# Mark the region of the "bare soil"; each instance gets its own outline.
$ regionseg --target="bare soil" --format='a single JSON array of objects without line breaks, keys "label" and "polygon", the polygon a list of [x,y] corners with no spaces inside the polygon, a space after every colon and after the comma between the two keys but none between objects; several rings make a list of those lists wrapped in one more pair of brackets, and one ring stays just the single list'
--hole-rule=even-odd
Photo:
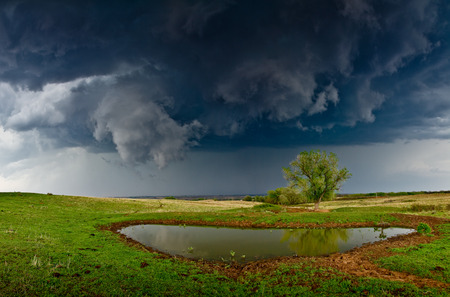
[{"label": "bare soil", "polygon": [[[394,255],[390,248],[408,247],[431,242],[440,238],[436,226],[450,221],[442,218],[423,216],[399,214],[392,214],[399,220],[393,224],[387,223],[374,224],[369,222],[363,223],[328,223],[320,224],[284,223],[280,222],[271,224],[260,223],[256,224],[250,221],[236,221],[226,222],[216,221],[212,222],[196,221],[183,221],[170,219],[166,220],[132,221],[115,223],[109,226],[103,226],[102,229],[111,231],[118,234],[125,243],[151,252],[158,253],[160,258],[169,258],[196,263],[201,270],[205,272],[218,271],[229,278],[238,279],[249,273],[260,273],[269,274],[276,270],[280,264],[289,264],[312,265],[319,267],[330,267],[354,277],[369,277],[410,283],[420,287],[428,287],[449,288],[450,284],[418,276],[405,272],[392,271],[378,266],[375,261],[380,258]],[[174,257],[144,246],[137,242],[117,232],[127,226],[141,224],[166,224],[177,225],[181,224],[194,225],[223,226],[249,228],[265,228],[269,227],[292,228],[308,227],[333,228],[380,227],[399,227],[416,228],[421,221],[433,227],[433,237],[426,236],[416,233],[394,237],[386,240],[364,245],[344,253],[336,253],[328,256],[312,257],[281,257],[256,261],[243,264],[235,263],[213,262],[186,259],[181,257]],[[300,212],[305,210],[292,208],[291,212]]]}]

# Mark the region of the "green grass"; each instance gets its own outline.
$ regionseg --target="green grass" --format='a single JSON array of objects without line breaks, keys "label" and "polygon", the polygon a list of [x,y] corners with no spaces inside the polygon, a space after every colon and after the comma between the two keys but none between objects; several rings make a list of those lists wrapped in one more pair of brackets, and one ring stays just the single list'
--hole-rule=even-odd
[{"label": "green grass", "polygon": [[[309,260],[299,264],[282,266],[271,273],[263,274],[242,273],[238,280],[231,279],[217,272],[205,272],[194,263],[175,259],[164,259],[142,249],[125,245],[116,234],[100,230],[99,226],[121,221],[145,219],[163,219],[196,220],[205,222],[250,220],[256,224],[263,223],[269,224],[279,222],[290,223],[365,222],[396,221],[389,213],[393,208],[362,207],[337,208],[328,213],[289,213],[274,207],[245,207],[236,202],[213,205],[202,201],[192,202],[168,199],[151,200],[105,199],[24,193],[0,193],[0,296],[208,296],[273,296],[290,295],[313,296],[344,296],[363,295],[384,296],[398,295],[409,296],[444,296],[448,292],[427,288],[418,288],[410,284],[374,279],[352,277],[331,269],[318,269],[311,266]],[[397,269],[401,262],[410,263],[408,271],[447,282],[449,266],[448,260],[449,226],[444,225],[445,237],[417,250],[401,251],[395,260],[382,259],[381,264]],[[429,274],[412,266],[415,259],[420,259],[429,264]],[[431,269],[439,265],[445,269],[435,274]]]},{"label": "green grass", "polygon": [[400,271],[404,271],[424,277],[438,280],[443,282],[450,283],[450,224],[445,224],[440,226],[440,231],[444,233],[444,237],[429,244],[425,244],[406,248],[392,249],[399,254],[386,258],[380,259],[379,262],[383,267],[393,270]]}]

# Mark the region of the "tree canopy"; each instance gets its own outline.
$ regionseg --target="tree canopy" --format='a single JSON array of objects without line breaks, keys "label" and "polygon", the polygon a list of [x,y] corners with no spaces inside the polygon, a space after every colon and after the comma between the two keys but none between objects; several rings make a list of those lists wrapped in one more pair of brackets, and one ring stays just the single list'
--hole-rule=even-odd
[{"label": "tree canopy", "polygon": [[333,153],[327,154],[327,151],[313,150],[309,152],[302,152],[291,162],[289,167],[283,168],[285,179],[289,182],[290,186],[301,190],[308,200],[315,203],[315,210],[318,210],[319,204],[322,200],[328,200],[333,198],[335,194],[335,191],[339,190],[343,182],[348,179],[351,175],[346,168],[338,169],[338,157]]}]

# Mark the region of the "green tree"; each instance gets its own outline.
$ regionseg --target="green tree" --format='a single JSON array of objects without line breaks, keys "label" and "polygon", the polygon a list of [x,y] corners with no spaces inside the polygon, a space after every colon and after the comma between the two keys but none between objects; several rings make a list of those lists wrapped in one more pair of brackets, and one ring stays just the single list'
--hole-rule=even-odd
[{"label": "green tree", "polygon": [[322,200],[330,200],[334,197],[335,191],[339,190],[343,182],[348,179],[351,175],[346,168],[338,170],[338,157],[333,153],[326,154],[328,152],[317,150],[313,150],[309,152],[302,152],[290,163],[290,167],[283,168],[285,178],[289,183],[291,187],[299,189],[308,200],[315,203],[315,210],[318,210],[319,204]]}]

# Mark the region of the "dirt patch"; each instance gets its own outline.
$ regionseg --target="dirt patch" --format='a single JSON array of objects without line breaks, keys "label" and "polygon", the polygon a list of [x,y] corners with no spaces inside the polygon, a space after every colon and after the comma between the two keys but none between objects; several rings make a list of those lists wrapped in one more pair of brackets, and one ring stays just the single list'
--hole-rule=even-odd
[{"label": "dirt patch", "polygon": [[[331,267],[351,275],[358,277],[367,277],[380,278],[393,281],[399,281],[411,283],[419,287],[427,286],[432,287],[449,288],[450,284],[444,283],[434,280],[420,277],[409,273],[392,271],[378,266],[373,262],[377,259],[394,255],[391,249],[418,245],[428,243],[440,238],[438,233],[436,232],[434,237],[430,237],[415,233],[396,237],[363,246],[342,254],[334,254],[327,257],[318,258],[314,265],[318,266]],[[427,223],[431,225],[429,221]]]},{"label": "dirt patch", "polygon": [[293,207],[287,207],[283,210],[289,213],[307,212],[314,212],[327,213],[331,211],[328,209],[322,209],[314,210],[305,208]]},{"label": "dirt patch", "polygon": [[[433,217],[399,214],[391,214],[399,220],[398,222],[377,224],[371,223],[330,223],[318,224],[286,223],[278,222],[274,224],[256,223],[249,221],[235,221],[225,222],[221,221],[209,222],[191,220],[187,221],[170,219],[166,220],[145,220],[122,222],[116,223],[109,226],[104,226],[100,229],[111,231],[120,235],[121,239],[130,245],[152,252],[158,253],[160,258],[168,258],[195,263],[205,272],[218,271],[230,278],[237,279],[248,273],[270,273],[277,269],[280,264],[307,264],[322,267],[331,267],[354,277],[370,277],[411,283],[419,287],[429,286],[427,287],[450,288],[449,284],[403,272],[392,271],[378,266],[373,262],[380,258],[393,255],[391,248],[407,247],[431,242],[441,237],[436,228],[438,224],[449,223],[450,220]],[[308,227],[332,228],[383,227],[399,227],[416,228],[420,222],[428,223],[434,230],[433,237],[425,236],[415,233],[399,236],[382,241],[364,245],[344,253],[338,253],[321,257],[281,257],[256,261],[244,264],[202,261],[170,256],[142,245],[118,232],[122,228],[132,225],[143,224],[164,224],[177,225],[181,224],[192,225],[222,226],[248,228],[266,228],[270,227],[291,228]],[[296,208],[293,212],[300,212],[306,210]]]}]

